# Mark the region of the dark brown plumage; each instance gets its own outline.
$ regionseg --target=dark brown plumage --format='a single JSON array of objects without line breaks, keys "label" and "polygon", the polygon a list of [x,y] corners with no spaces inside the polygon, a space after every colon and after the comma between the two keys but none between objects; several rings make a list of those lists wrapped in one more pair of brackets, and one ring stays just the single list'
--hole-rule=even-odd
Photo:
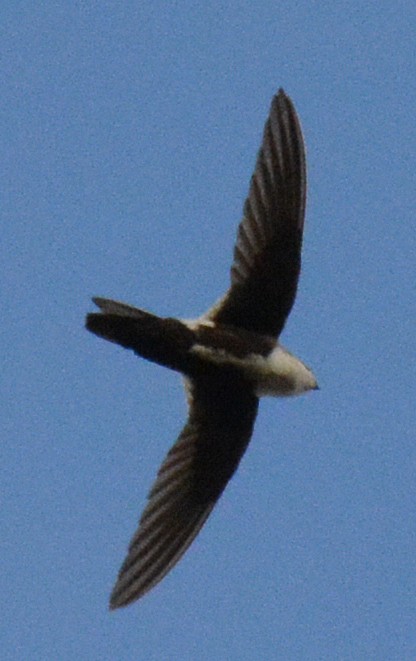
[{"label": "dark brown plumage", "polygon": [[181,557],[201,528],[237,467],[250,439],[258,407],[258,394],[284,395],[297,394],[316,387],[316,381],[309,369],[280,346],[277,340],[295,299],[300,266],[306,190],[305,156],[302,135],[293,104],[281,89],[273,99],[238,233],[231,273],[231,286],[221,301],[199,319],[191,323],[174,319],[164,319],[137,308],[103,298],[93,299],[101,311],[87,315],[86,326],[93,333],[134,351],[138,355],[185,374],[188,392],[189,414],[186,425],[161,466],[111,596],[111,608],[124,606],[139,598],[159,582]]}]

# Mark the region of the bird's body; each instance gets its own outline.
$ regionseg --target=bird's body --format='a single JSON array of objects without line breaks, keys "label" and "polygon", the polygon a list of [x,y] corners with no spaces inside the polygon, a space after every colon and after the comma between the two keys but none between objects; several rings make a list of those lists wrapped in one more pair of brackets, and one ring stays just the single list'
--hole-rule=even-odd
[{"label": "bird's body", "polygon": [[93,299],[101,311],[87,315],[87,328],[94,333],[133,351],[140,356],[183,374],[189,403],[188,421],[161,467],[111,597],[111,608],[126,605],[150,590],[178,561],[199,531],[235,470],[250,440],[260,397],[265,395],[280,396],[296,395],[318,387],[312,371],[282,346],[278,338],[294,301],[299,273],[306,189],[305,159],[302,135],[293,104],[281,89],[273,100],[238,234],[231,274],[231,287],[223,298],[203,316],[193,321],[160,317],[129,305],[102,298]]}]

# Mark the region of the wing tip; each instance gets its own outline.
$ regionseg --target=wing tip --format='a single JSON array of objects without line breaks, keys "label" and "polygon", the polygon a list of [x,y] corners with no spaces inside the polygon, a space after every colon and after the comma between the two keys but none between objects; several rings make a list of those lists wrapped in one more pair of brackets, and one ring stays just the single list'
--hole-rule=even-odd
[{"label": "wing tip", "polygon": [[285,91],[281,86],[277,92],[274,96],[272,100],[272,109],[276,108],[281,111],[290,111],[293,115],[297,116],[294,104],[291,98]]},{"label": "wing tip", "polygon": [[141,581],[136,578],[132,585],[129,580],[126,585],[126,573],[123,569],[128,557],[128,555],[122,566],[114,586],[111,592],[109,600],[109,610],[111,611],[126,607],[137,601],[147,593],[157,584],[158,580],[152,581],[147,580]]},{"label": "wing tip", "polygon": [[118,584],[117,582],[110,596],[109,603],[109,610],[114,611],[120,608],[124,608],[136,601],[144,595],[148,590],[140,591],[129,597],[124,596],[122,591],[120,594],[117,588]]}]

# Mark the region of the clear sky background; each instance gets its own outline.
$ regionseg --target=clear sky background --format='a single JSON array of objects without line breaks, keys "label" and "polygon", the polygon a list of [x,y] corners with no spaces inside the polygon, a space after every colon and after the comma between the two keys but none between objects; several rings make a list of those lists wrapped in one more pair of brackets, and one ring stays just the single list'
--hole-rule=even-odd
[{"label": "clear sky background", "polygon": [[[1,123],[1,432],[1,658],[7,661],[95,661],[412,660],[416,659],[415,227],[416,80],[415,57],[416,6],[406,2],[173,2],[6,2],[0,11]],[[181,563],[157,588],[135,605],[110,614],[108,596],[157,469],[184,422],[186,410],[180,377],[88,334],[82,327],[92,294],[116,298],[167,315],[193,317],[205,310],[227,288],[234,239],[271,98],[281,85],[293,99],[302,121],[308,153],[309,190],[303,264],[298,297],[282,341],[316,371],[322,390],[294,400],[263,399],[251,446],[211,518]]]}]

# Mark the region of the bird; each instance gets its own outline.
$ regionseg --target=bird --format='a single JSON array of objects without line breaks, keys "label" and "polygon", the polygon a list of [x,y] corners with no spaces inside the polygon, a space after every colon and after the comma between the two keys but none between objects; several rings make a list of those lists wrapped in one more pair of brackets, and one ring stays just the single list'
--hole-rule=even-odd
[{"label": "bird", "polygon": [[279,338],[295,299],[300,271],[306,197],[306,169],[304,141],[300,124],[293,102],[281,87],[273,97],[237,234],[230,277],[230,285],[224,296],[200,317],[190,320],[162,317],[124,303],[100,297],[92,299],[98,310],[86,316],[86,328],[96,335],[133,351],[138,356],[180,373],[183,377],[189,410],[186,424],[161,465],[110,597],[110,609],[126,606],[140,598],[160,582],[181,558],[201,529],[237,468],[252,436],[260,396],[297,396],[320,387],[312,370],[283,346]]}]

